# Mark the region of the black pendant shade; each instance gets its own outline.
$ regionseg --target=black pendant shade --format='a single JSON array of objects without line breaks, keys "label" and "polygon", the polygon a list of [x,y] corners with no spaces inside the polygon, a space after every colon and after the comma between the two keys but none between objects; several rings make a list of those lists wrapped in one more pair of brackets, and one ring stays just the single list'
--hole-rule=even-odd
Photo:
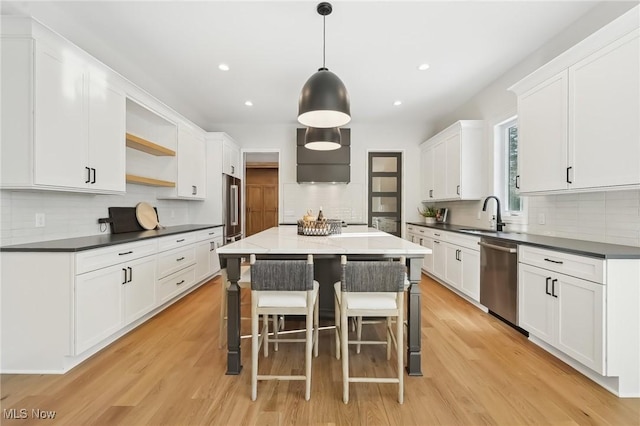
[{"label": "black pendant shade", "polygon": [[335,128],[343,126],[351,120],[349,95],[345,86],[339,77],[325,67],[325,49],[324,18],[332,12],[331,4],[324,2],[317,5],[317,12],[323,16],[323,66],[307,80],[301,91],[299,102],[298,122],[310,128]]},{"label": "black pendant shade", "polygon": [[310,127],[306,129],[305,136],[305,148],[322,151],[326,151],[338,149],[341,147],[341,136],[339,128],[318,128]]},{"label": "black pendant shade", "polygon": [[298,121],[305,126],[317,128],[328,128],[344,126],[350,121],[350,105],[349,96],[345,86],[337,75],[325,68],[320,68],[316,73],[311,76],[303,86],[299,100],[299,106]]}]

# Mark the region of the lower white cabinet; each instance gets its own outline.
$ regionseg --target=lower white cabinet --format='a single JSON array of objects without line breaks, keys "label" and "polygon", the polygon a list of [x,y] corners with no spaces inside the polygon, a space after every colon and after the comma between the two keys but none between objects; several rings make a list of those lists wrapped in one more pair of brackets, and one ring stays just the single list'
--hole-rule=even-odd
[{"label": "lower white cabinet", "polygon": [[425,256],[422,269],[448,285],[465,294],[475,301],[479,301],[480,283],[480,260],[477,237],[468,236],[453,232],[442,231],[435,228],[424,227],[416,225],[407,225],[407,239],[413,242],[432,249],[432,254]]},{"label": "lower white cabinet", "polygon": [[[201,235],[211,236],[217,240],[222,236],[222,227],[199,231],[75,252],[38,251],[2,251],[0,274],[2,279],[0,365],[1,373],[64,373],[158,312],[198,283],[203,282],[220,269],[215,250],[208,251],[201,265],[195,253]],[[202,271],[196,278],[196,268]]]},{"label": "lower white cabinet", "polygon": [[74,354],[79,354],[119,330],[123,322],[122,286],[125,280],[125,269],[117,265],[80,275],[76,278],[75,293],[75,306],[76,310],[75,321],[75,347]]},{"label": "lower white cabinet", "polygon": [[150,311],[155,307],[155,278],[156,256],[148,256],[138,259],[82,274],[76,277],[75,292],[75,355],[79,354]]},{"label": "lower white cabinet", "polygon": [[223,244],[223,240],[222,235],[218,237],[212,238],[197,243],[195,250],[196,254],[196,258],[195,273],[196,281],[203,279],[216,273],[221,270],[219,258],[217,252],[217,248]]},{"label": "lower white cabinet", "polygon": [[129,273],[127,281],[123,283],[122,287],[123,291],[123,300],[124,306],[123,310],[124,316],[124,325],[127,325],[152,310],[155,306],[156,261],[155,256],[150,256],[130,263],[126,265]]},{"label": "lower white cabinet", "polygon": [[445,281],[457,289],[471,297],[474,300],[479,301],[480,293],[480,260],[479,251],[456,245],[449,243],[443,243],[445,255]]},{"label": "lower white cabinet", "polygon": [[604,285],[521,263],[519,267],[519,326],[543,341],[555,347],[600,374],[604,373],[603,341],[604,327]]}]

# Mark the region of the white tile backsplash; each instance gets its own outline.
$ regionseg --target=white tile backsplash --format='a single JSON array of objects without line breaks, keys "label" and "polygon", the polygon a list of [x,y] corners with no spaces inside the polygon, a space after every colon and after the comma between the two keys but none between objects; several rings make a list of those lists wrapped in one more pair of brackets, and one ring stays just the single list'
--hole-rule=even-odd
[{"label": "white tile backsplash", "polygon": [[[640,246],[640,190],[620,190],[616,191],[538,196],[527,197],[528,207],[528,224],[516,229],[510,224],[507,229],[520,230],[527,233],[634,246]],[[488,229],[489,213],[481,211],[482,201],[455,201],[457,202],[437,203],[437,207],[449,207],[449,222],[457,225]],[[544,217],[544,224],[538,223],[541,213]],[[481,212],[481,220],[477,218],[477,212]]]},{"label": "white tile backsplash", "polygon": [[[138,202],[145,201],[157,208],[160,224],[169,226],[189,223],[189,201],[179,200],[157,200],[154,188],[145,186],[128,184],[126,195],[99,195],[45,191],[22,191],[0,190],[0,245],[8,245],[93,235],[110,232],[109,226],[102,233],[97,218],[108,217],[108,207],[134,207]],[[45,213],[45,227],[35,227],[35,213]]]},{"label": "white tile backsplash", "polygon": [[[572,194],[562,195],[528,197],[529,205],[529,224],[526,231],[530,233],[610,243],[635,246],[640,246],[640,190],[623,190],[617,191]],[[546,218],[546,224],[539,224],[537,218],[540,213],[544,214]]]}]

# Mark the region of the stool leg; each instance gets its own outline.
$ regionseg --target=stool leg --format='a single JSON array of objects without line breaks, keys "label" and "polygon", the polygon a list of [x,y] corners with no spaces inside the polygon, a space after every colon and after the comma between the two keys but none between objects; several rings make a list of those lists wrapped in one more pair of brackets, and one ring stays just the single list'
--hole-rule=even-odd
[{"label": "stool leg", "polygon": [[313,324],[314,318],[313,307],[309,307],[307,312],[306,319],[306,329],[305,352],[305,400],[310,400],[311,384],[311,364],[312,360],[313,338]]},{"label": "stool leg", "polygon": [[[362,318],[363,317],[359,316],[355,318],[356,323],[356,327],[357,339],[359,341],[361,340],[362,328]],[[356,353],[360,354],[361,345],[362,344],[358,343],[356,347]]]},{"label": "stool leg", "polygon": [[265,357],[268,357],[268,353],[269,335],[268,331],[269,317],[268,315],[263,315],[263,327],[262,331],[263,339],[263,352]]},{"label": "stool leg", "polygon": [[336,359],[340,359],[341,355],[341,346],[340,342],[341,338],[340,337],[342,330],[341,331],[339,303],[336,295],[334,298],[334,313],[335,335]]},{"label": "stool leg", "polygon": [[387,345],[387,360],[391,360],[391,351],[392,341],[391,337],[392,327],[392,319],[391,317],[387,317],[386,326],[386,330],[387,342],[386,347]]},{"label": "stool leg", "polygon": [[318,358],[318,345],[319,323],[319,298],[317,295],[316,298],[314,306],[314,356]]},{"label": "stool leg", "polygon": [[252,306],[252,310],[251,325],[252,335],[251,339],[252,343],[252,359],[251,382],[252,389],[251,392],[251,397],[254,402],[257,397],[257,382],[258,360],[258,354],[259,350],[258,343],[259,336],[258,335],[259,330],[258,319],[258,315],[255,306]]},{"label": "stool leg", "polygon": [[273,315],[272,319],[274,332],[273,340],[274,342],[274,351],[278,351],[278,324],[278,315]]},{"label": "stool leg", "polygon": [[349,400],[349,376],[348,353],[348,334],[347,332],[348,328],[346,312],[346,309],[343,305],[341,308],[341,337],[342,355],[343,389],[343,401],[346,405]]}]

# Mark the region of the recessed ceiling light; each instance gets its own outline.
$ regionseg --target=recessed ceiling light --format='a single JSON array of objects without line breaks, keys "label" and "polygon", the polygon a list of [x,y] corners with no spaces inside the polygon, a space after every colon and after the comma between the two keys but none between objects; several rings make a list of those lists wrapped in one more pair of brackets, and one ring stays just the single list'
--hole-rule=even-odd
[{"label": "recessed ceiling light", "polygon": [[402,104],[402,101],[398,100],[394,101],[393,104],[394,106],[398,106]]},{"label": "recessed ceiling light", "polygon": [[426,70],[430,68],[430,65],[427,63],[423,63],[418,66],[418,70],[422,71]]},{"label": "recessed ceiling light", "polygon": [[248,106],[253,106],[253,102],[249,100],[247,100],[246,102],[245,100],[245,105]]},{"label": "recessed ceiling light", "polygon": [[219,65],[218,68],[223,71],[228,71],[230,69],[228,65],[223,63]]}]

